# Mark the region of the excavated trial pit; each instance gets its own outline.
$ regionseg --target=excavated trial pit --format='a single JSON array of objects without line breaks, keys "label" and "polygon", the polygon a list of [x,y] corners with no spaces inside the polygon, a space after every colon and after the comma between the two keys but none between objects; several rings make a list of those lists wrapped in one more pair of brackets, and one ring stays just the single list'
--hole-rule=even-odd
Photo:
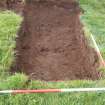
[{"label": "excavated trial pit", "polygon": [[12,68],[12,71],[16,71],[23,72],[30,76],[32,79],[45,80],[47,81],[52,80],[65,80],[84,79],[97,79],[99,78],[99,74],[97,70],[96,70],[98,66],[98,57],[94,49],[88,46],[88,44],[85,38],[81,23],[79,18],[80,12],[79,4],[76,1],[72,0],[26,0],[26,4],[24,10],[24,19],[20,29],[18,35],[16,46],[16,50],[17,52],[15,61]]}]

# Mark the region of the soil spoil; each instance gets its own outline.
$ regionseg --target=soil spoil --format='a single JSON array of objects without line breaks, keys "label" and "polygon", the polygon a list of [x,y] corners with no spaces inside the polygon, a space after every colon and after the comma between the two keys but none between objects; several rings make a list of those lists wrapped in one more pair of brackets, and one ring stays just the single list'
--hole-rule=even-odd
[{"label": "soil spoil", "polygon": [[99,72],[96,70],[99,65],[98,58],[97,54],[93,48],[89,47],[87,40],[85,38],[83,30],[83,26],[80,21],[80,15],[81,11],[79,5],[76,1],[72,0],[26,0],[26,4],[24,10],[24,19],[22,23],[21,27],[18,33],[18,36],[16,40],[16,59],[13,65],[12,70],[12,71],[19,72],[23,72],[30,76],[31,79],[42,80],[50,81],[53,80],[66,80],[85,79],[90,79],[94,80],[99,78]]}]

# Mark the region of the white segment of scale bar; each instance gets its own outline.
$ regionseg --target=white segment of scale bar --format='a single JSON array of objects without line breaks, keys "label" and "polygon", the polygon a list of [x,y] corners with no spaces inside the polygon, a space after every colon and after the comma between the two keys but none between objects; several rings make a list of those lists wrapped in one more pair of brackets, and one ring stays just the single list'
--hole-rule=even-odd
[{"label": "white segment of scale bar", "polygon": [[70,89],[61,89],[61,92],[94,92],[101,91],[105,91],[105,88],[72,88]]},{"label": "white segment of scale bar", "polygon": [[8,93],[6,94],[11,93],[14,91],[12,90],[2,90],[4,91],[0,91],[0,94],[5,94]]}]

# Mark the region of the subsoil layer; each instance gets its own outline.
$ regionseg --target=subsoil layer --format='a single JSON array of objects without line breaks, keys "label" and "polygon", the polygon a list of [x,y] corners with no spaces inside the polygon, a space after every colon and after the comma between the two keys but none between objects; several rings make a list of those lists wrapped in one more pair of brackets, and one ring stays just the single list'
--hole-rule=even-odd
[{"label": "subsoil layer", "polygon": [[30,76],[31,79],[44,80],[48,81],[51,80],[66,80],[85,79],[98,79],[99,77],[99,72],[96,70],[99,65],[98,61],[98,57],[97,54],[93,48],[89,47],[87,40],[85,38],[82,25],[79,18],[80,14],[80,10],[79,5],[76,1],[72,0],[26,0],[26,3],[24,11],[24,19],[22,23],[21,27],[18,33],[18,36],[16,40],[16,59],[12,67],[12,71],[19,72],[23,72]]}]

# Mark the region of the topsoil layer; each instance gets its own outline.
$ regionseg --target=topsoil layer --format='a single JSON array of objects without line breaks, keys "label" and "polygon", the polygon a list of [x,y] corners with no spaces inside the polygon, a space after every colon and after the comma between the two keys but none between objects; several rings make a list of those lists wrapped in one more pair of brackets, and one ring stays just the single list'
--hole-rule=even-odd
[{"label": "topsoil layer", "polygon": [[99,74],[97,70],[96,69],[99,65],[98,61],[98,57],[94,49],[88,46],[88,44],[84,36],[84,33],[82,29],[82,25],[79,18],[80,13],[80,9],[78,3],[73,0],[26,0],[26,3],[24,13],[24,20],[21,26],[20,30],[18,34],[16,50],[17,52],[16,56],[16,60],[13,66],[12,70],[24,72],[30,76],[30,78],[44,80],[60,80],[81,79],[97,79],[99,78]]}]

